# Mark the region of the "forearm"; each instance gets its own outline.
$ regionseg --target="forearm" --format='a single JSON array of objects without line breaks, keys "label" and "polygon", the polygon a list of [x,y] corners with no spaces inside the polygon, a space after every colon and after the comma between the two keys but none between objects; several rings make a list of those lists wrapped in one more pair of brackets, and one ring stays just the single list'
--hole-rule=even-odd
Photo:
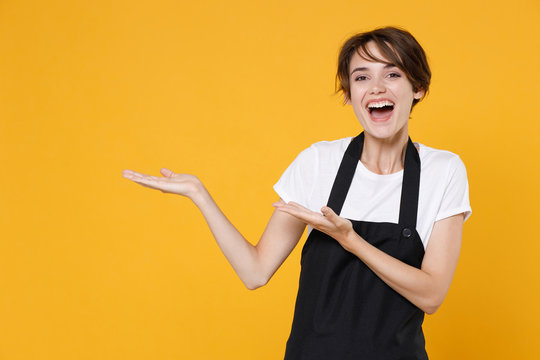
[{"label": "forearm", "polygon": [[196,176],[189,174],[178,174],[167,168],[160,169],[163,178],[140,173],[127,169],[122,172],[124,177],[146,187],[159,190],[165,193],[176,194],[190,198],[201,211],[218,245],[235,271],[247,288],[254,289],[265,284],[288,256],[298,242],[305,228],[305,223],[289,215],[274,211],[261,238],[260,237],[256,247],[249,243],[231,223],[219,208],[202,183]]},{"label": "forearm", "polygon": [[423,311],[430,314],[434,312],[440,305],[448,289],[442,288],[441,283],[437,281],[437,278],[421,269],[409,265],[389,255],[370,244],[356,233],[352,232],[349,236],[352,238],[346,243],[350,244],[347,249],[359,258],[380,278],[388,285]]},{"label": "forearm", "polygon": [[204,186],[201,185],[191,198],[195,204],[200,210],[204,217],[219,247],[235,271],[247,288],[254,289],[264,284],[266,280],[263,279],[259,268],[258,253],[256,247],[247,241],[228,219],[218,206]]}]

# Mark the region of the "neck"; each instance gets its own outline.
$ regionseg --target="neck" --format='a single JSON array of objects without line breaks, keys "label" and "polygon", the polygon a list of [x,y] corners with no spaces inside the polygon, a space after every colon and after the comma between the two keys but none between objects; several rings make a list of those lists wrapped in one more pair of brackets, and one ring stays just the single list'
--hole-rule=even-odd
[{"label": "neck", "polygon": [[408,135],[407,128],[405,128],[392,137],[383,139],[376,138],[364,132],[365,136],[363,149],[360,161],[372,172],[383,175],[395,173],[403,169],[404,165],[405,153],[408,141]]}]

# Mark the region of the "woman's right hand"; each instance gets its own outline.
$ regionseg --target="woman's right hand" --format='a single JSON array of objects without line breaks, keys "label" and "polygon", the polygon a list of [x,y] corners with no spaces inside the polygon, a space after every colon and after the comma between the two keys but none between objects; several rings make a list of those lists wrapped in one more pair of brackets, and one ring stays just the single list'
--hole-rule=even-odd
[{"label": "woman's right hand", "polygon": [[176,194],[188,197],[193,200],[193,196],[201,190],[203,186],[200,180],[196,176],[188,174],[178,174],[167,168],[163,168],[159,171],[163,176],[161,177],[153,176],[136,172],[129,169],[123,170],[123,177],[133,181],[143,186],[162,191],[162,192]]}]

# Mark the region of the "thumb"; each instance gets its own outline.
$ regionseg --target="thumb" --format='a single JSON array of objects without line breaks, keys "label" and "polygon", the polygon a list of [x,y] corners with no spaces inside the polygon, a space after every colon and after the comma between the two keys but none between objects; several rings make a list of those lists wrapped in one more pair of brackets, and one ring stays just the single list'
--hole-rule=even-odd
[{"label": "thumb", "polygon": [[321,211],[325,217],[332,219],[333,218],[336,216],[337,216],[333,210],[329,207],[327,206],[325,206],[321,208]]},{"label": "thumb", "polygon": [[163,176],[167,177],[170,177],[174,175],[174,172],[171,170],[166,168],[162,168],[161,170],[160,168],[160,172]]}]

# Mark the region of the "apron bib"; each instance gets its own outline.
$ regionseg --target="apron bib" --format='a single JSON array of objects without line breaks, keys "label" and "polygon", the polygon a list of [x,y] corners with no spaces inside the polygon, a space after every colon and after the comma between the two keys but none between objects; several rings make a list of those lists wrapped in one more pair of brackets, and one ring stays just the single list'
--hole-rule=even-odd
[{"label": "apron bib", "polygon": [[[286,346],[285,360],[356,360],[360,359],[375,360],[426,360],[425,342],[422,327],[424,312],[411,303],[385,283],[357,257],[344,249],[335,239],[313,228],[302,250],[300,280],[291,333]],[[362,238],[386,253],[416,268],[420,268],[424,254],[424,248],[416,228],[420,174],[420,157],[409,137],[405,158],[400,206],[399,223],[355,221],[351,220],[354,229]],[[328,200],[328,205],[339,216],[363,150],[364,132],[351,141],[343,157]]]}]

